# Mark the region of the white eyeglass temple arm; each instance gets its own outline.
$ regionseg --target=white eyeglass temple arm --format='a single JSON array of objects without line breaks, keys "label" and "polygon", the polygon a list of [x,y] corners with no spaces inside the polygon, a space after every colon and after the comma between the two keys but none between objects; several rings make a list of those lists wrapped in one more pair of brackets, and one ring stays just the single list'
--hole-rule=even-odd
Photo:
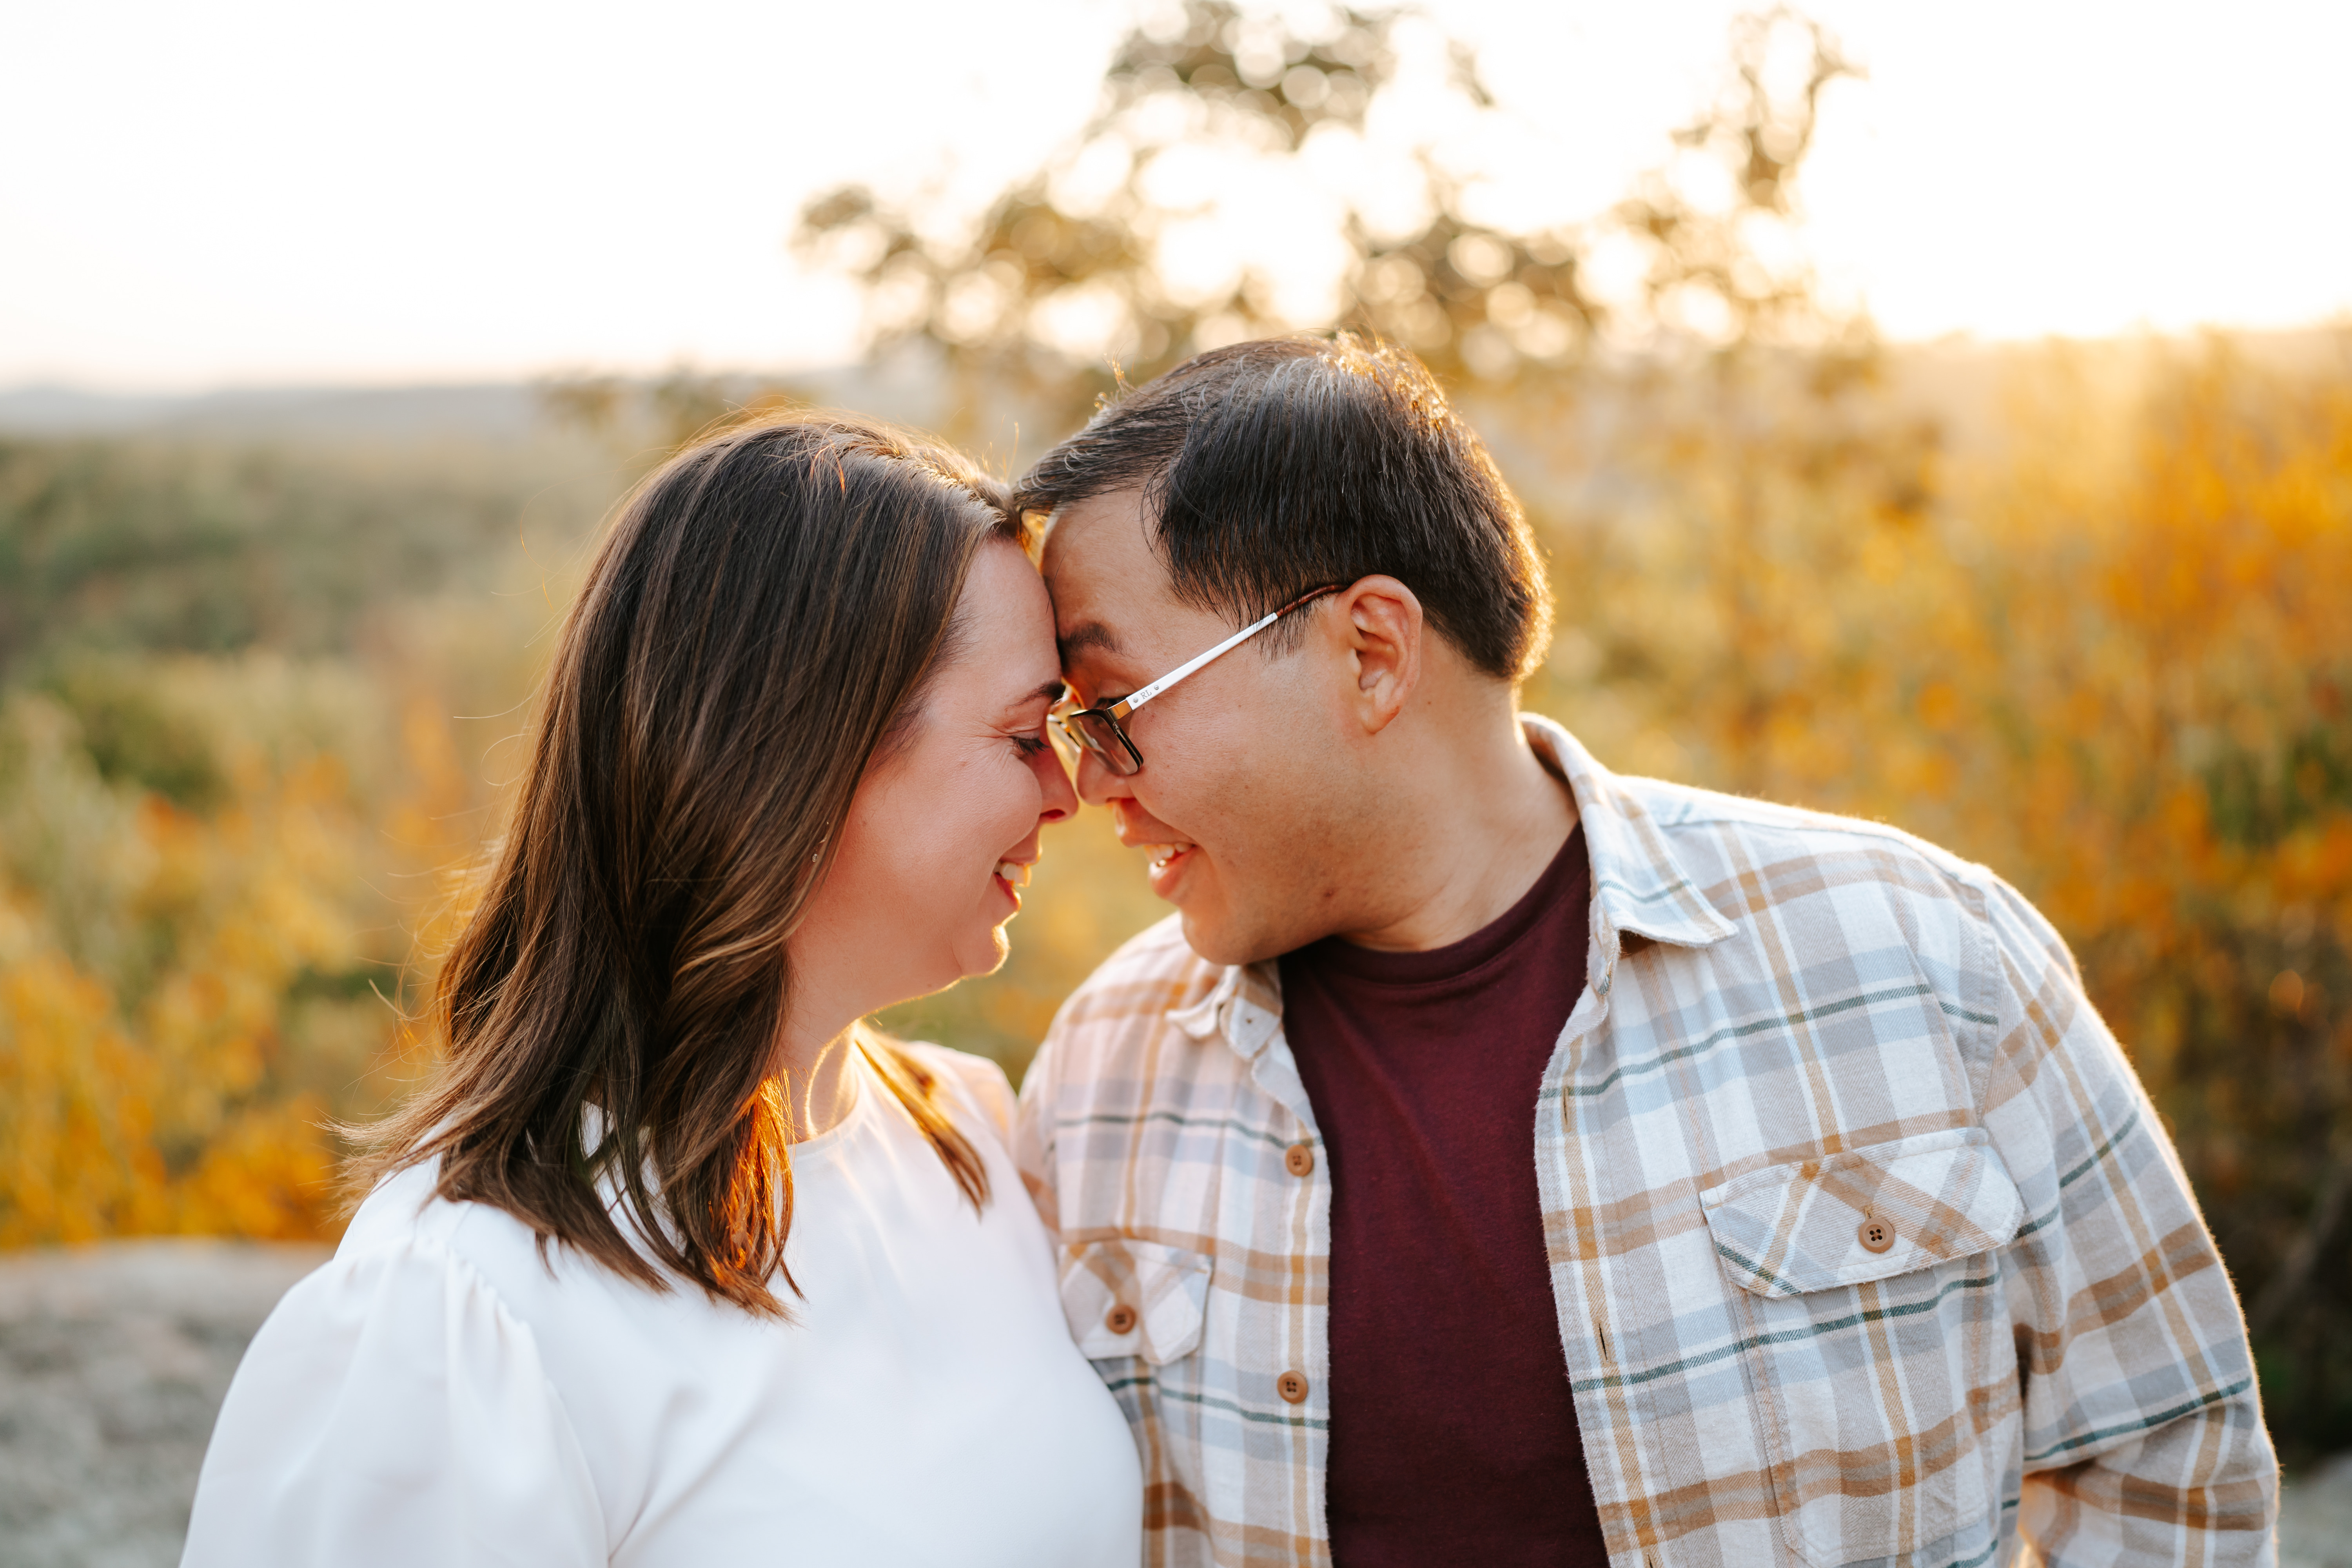
[{"label": "white eyeglass temple arm", "polygon": [[1278,619],[1285,611],[1277,609],[1138,691],[1113,707],[1113,712],[1122,719],[1184,678],[1211,663]]}]

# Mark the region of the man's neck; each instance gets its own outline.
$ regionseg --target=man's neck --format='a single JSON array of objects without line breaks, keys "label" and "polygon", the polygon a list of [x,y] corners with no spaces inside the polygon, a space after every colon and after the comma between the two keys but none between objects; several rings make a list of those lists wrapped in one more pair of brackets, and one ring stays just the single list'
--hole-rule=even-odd
[{"label": "man's neck", "polygon": [[1392,890],[1377,903],[1381,912],[1374,924],[1337,933],[1356,945],[1381,951],[1429,951],[1465,939],[1504,914],[1535,884],[1568,840],[1579,819],[1571,793],[1537,757],[1512,706],[1427,746],[1403,789],[1374,873]]}]

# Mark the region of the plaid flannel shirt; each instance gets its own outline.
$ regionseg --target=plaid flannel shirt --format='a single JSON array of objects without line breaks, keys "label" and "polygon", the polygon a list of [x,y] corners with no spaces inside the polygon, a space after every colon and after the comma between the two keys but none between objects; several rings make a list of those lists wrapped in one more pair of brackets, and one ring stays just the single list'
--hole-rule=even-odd
[{"label": "plaid flannel shirt", "polygon": [[[2238,1303],[2168,1140],[2054,931],[1998,877],[1891,828],[1608,773],[1556,724],[1529,719],[1529,736],[1572,790],[1586,831],[1593,885],[1587,987],[1564,1026],[1529,1120],[1557,1316],[1591,1485],[1614,1565],[2268,1562],[2277,1486]],[[1192,953],[1171,919],[1126,944],[1066,1004],[1025,1082],[1016,1142],[1025,1178],[1058,1243],[1069,1326],[1127,1412],[1145,1464],[1148,1563],[1325,1564],[1329,1169],[1283,1026],[1276,966],[1218,967]]]}]

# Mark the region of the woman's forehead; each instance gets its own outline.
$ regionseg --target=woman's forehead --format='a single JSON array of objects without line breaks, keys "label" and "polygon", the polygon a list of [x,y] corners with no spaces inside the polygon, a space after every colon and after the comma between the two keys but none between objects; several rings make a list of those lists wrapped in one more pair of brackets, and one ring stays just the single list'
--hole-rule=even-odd
[{"label": "woman's forehead", "polygon": [[1008,707],[1029,701],[1046,687],[1059,688],[1059,660],[1054,645],[1051,605],[1036,572],[1018,550],[1009,544],[1004,549],[988,548],[974,563],[965,589],[968,631],[972,644],[961,658],[968,678]]}]

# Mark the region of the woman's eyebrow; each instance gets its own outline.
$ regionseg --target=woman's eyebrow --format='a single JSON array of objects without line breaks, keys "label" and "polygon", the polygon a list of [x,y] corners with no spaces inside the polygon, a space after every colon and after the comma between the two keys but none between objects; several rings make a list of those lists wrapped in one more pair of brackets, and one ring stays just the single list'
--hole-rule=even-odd
[{"label": "woman's eyebrow", "polygon": [[1033,701],[1042,699],[1050,704],[1059,700],[1066,690],[1066,684],[1057,677],[1042,684],[1033,690],[1023,694],[1006,704],[1007,712],[1023,707]]}]

